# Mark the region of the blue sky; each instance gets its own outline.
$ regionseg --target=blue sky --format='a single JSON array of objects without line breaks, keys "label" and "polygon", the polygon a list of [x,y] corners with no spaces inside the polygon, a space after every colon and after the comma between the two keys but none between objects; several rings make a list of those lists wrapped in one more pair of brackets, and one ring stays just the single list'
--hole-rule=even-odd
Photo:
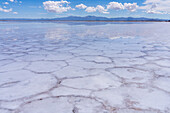
[{"label": "blue sky", "polygon": [[161,18],[170,19],[170,0],[66,0],[68,1],[62,0],[50,0],[52,1],[44,0],[1,0],[0,3],[0,18],[54,18],[58,17],[75,16],[83,16],[92,15],[96,16],[113,17],[142,17],[157,18]]}]

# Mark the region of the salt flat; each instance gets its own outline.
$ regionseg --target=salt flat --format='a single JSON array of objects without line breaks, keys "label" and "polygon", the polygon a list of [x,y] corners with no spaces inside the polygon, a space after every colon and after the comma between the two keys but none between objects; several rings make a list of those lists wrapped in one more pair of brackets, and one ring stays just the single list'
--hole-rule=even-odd
[{"label": "salt flat", "polygon": [[13,22],[1,22],[0,25],[0,113],[170,113],[170,31],[169,33],[170,23],[153,23],[145,22],[141,23],[133,22],[128,23],[124,22],[120,23],[97,23],[95,22],[90,24],[85,22],[69,23],[57,23]]}]

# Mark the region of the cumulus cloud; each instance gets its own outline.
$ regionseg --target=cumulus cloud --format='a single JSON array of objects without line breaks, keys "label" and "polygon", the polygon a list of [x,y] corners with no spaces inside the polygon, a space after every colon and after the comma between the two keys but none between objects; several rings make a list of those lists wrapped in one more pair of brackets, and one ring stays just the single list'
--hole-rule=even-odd
[{"label": "cumulus cloud", "polygon": [[107,6],[106,10],[103,6],[99,5],[95,6],[97,7],[87,7],[86,5],[82,4],[77,5],[76,7],[80,9],[87,9],[84,11],[89,12],[94,12],[99,11],[100,13],[104,13],[108,14],[109,13],[108,10],[127,10],[131,12],[133,12],[137,10],[138,9],[142,9],[146,11],[143,11],[149,14],[170,14],[170,10],[169,3],[170,5],[170,0],[146,0],[143,4],[145,5],[143,6],[138,6],[137,3],[124,3],[124,4],[117,2],[110,2]]},{"label": "cumulus cloud", "polygon": [[67,12],[69,10],[75,10],[73,9],[69,6],[69,4],[70,2],[65,1],[61,0],[62,1],[49,1],[43,2],[44,8],[46,10],[49,12],[53,12],[58,13]]},{"label": "cumulus cloud", "polygon": [[150,10],[146,11],[146,13],[151,14],[163,14],[165,13],[155,11],[153,10]]},{"label": "cumulus cloud", "polygon": [[124,4],[117,2],[111,2],[107,5],[107,9],[120,10],[126,9],[132,12],[136,11],[136,10],[138,7],[137,3],[124,3]]},{"label": "cumulus cloud", "polygon": [[99,5],[95,6],[97,7],[87,7],[85,11],[89,13],[99,11],[100,13],[109,14],[109,12],[107,12],[107,8],[106,10],[103,6]]},{"label": "cumulus cloud", "polygon": [[[106,5],[106,9],[104,6],[98,5],[96,7],[92,6],[89,6],[89,7],[83,4],[79,4],[75,6],[75,7],[79,9],[83,9],[87,12],[90,13],[98,11],[98,12],[106,14],[109,14],[108,10],[127,10],[131,12],[133,12],[137,10],[138,9],[143,9],[144,11],[145,12],[149,14],[170,14],[170,10],[169,3],[170,5],[170,0],[146,0],[143,4],[145,5],[141,6],[138,6],[137,3],[124,3],[124,4],[117,2],[111,2]],[[43,2],[44,8],[46,10],[49,12],[53,12],[58,13],[67,12],[69,10],[76,10],[69,6],[70,2],[62,0],[60,1],[47,1]],[[11,0],[13,1],[15,0]]]},{"label": "cumulus cloud", "polygon": [[140,9],[142,9],[146,10],[147,13],[152,14],[169,14],[170,13],[170,9],[169,4],[170,4],[170,0],[147,0],[143,3],[144,5],[145,6],[141,6]]},{"label": "cumulus cloud", "polygon": [[9,0],[10,2],[14,2],[14,0]]},{"label": "cumulus cloud", "polygon": [[4,9],[0,7],[0,11],[5,12],[11,12],[12,10],[12,8],[8,9]]},{"label": "cumulus cloud", "polygon": [[101,13],[108,14],[110,13],[106,11],[108,10],[106,9],[102,6],[100,5],[97,5],[96,10],[97,10]]},{"label": "cumulus cloud", "polygon": [[111,2],[107,5],[107,9],[111,9],[118,10],[124,9],[124,7],[122,3],[115,2]]},{"label": "cumulus cloud", "polygon": [[4,2],[3,4],[8,5],[9,3],[8,2]]},{"label": "cumulus cloud", "polygon": [[[100,13],[109,14],[108,10],[110,9],[115,10],[121,10],[126,9],[132,12],[136,11],[136,10],[138,7],[137,3],[124,3],[124,6],[122,3],[116,2],[110,2],[107,6],[106,10],[105,7],[101,6],[102,5],[98,5],[95,7],[87,7],[86,5],[86,10],[84,11],[89,12],[94,12],[99,11]],[[78,5],[75,7],[81,7],[81,9],[84,4],[80,4],[82,5]]]},{"label": "cumulus cloud", "polygon": [[77,8],[82,9],[87,9],[85,11],[90,13],[93,12],[99,11],[100,13],[109,14],[108,10],[110,9],[115,10],[121,10],[126,9],[132,12],[136,11],[136,10],[138,7],[137,3],[124,3],[124,6],[122,3],[116,2],[110,2],[107,6],[106,10],[105,7],[101,6],[102,5],[98,5],[95,7],[87,7],[86,5],[82,4],[76,5]]},{"label": "cumulus cloud", "polygon": [[13,12],[13,14],[18,14],[18,12]]},{"label": "cumulus cloud", "polygon": [[88,12],[96,12],[96,8],[94,7],[87,7],[85,11]]},{"label": "cumulus cloud", "polygon": [[132,3],[134,4],[128,3],[124,3],[124,8],[132,12],[136,11],[136,10],[138,7],[137,3]]},{"label": "cumulus cloud", "polygon": [[87,6],[83,4],[78,4],[80,5],[76,5],[76,8],[82,9],[86,9],[87,7]]}]

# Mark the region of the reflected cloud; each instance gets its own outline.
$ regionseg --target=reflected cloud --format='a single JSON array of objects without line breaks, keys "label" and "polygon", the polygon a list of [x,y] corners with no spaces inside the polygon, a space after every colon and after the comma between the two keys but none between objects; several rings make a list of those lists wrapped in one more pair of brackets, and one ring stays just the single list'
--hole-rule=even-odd
[{"label": "reflected cloud", "polygon": [[[105,25],[95,26],[97,25],[89,26],[80,25],[82,26],[76,26],[68,25],[64,27],[55,27],[51,28],[46,31],[45,38],[59,40],[65,41],[63,40],[78,39],[84,39],[101,38],[105,38],[113,40],[120,39],[118,38],[127,39],[132,39],[136,37],[141,34],[143,33],[140,33],[140,29],[139,31],[135,28],[130,28],[130,25],[129,27],[125,24],[126,25],[122,24],[123,25],[118,24],[113,26],[112,24]],[[120,27],[117,27],[118,26]]]},{"label": "reflected cloud", "polygon": [[52,30],[48,30],[45,35],[45,38],[59,40],[57,41],[61,40],[65,41],[63,40],[68,40],[69,38],[69,37],[65,35],[68,34],[69,34],[67,30],[61,29],[50,29]]},{"label": "reflected cloud", "polygon": [[121,38],[124,39],[134,39],[136,37],[126,36],[117,36],[113,37],[108,38],[114,40],[117,39]]},{"label": "reflected cloud", "polygon": [[[113,24],[99,25],[95,25],[91,24],[91,26],[88,26],[89,23],[87,21],[87,25],[72,25],[60,24],[60,27],[56,27],[56,26],[52,28],[47,30],[46,35],[45,37],[47,38],[59,40],[63,40],[82,39],[84,40],[89,39],[99,39],[101,38],[114,40],[123,39],[133,39],[137,37],[141,37],[142,40],[147,41],[152,41],[150,42],[156,41],[160,41],[165,42],[169,41],[168,37],[169,39],[170,34],[168,30],[168,25],[170,25],[169,23],[153,23],[155,22],[149,23],[130,23],[132,24],[126,23]],[[165,33],[166,31],[166,35]]]},{"label": "reflected cloud", "polygon": [[29,37],[34,37],[34,39],[36,35],[37,38],[41,37],[42,39],[42,34],[46,39],[50,39],[54,40],[59,41],[81,40],[90,40],[107,39],[114,40],[123,39],[127,39],[132,40],[140,36],[140,40],[141,40],[152,42],[157,41],[164,43],[170,43],[169,37],[170,35],[169,29],[170,23],[164,22],[159,23],[153,22],[139,22],[141,23],[135,22],[128,22],[130,23],[124,22],[125,23],[121,22],[114,23],[108,24],[110,23],[104,24],[99,23],[101,22],[83,22],[83,24],[76,25],[80,22],[54,23],[49,22],[45,23],[35,23],[31,22],[31,25],[28,21],[28,23],[24,23],[20,22],[22,23],[12,23],[5,25],[7,23],[0,24],[1,25],[0,32],[0,37],[12,37],[17,34],[18,38],[20,37],[24,38]]}]

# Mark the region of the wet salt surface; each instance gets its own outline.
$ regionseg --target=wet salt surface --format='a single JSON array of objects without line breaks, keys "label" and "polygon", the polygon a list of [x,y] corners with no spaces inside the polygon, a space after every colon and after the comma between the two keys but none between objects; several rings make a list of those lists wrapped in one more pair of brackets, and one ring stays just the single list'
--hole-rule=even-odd
[{"label": "wet salt surface", "polygon": [[170,113],[170,31],[169,33],[170,23],[94,23],[28,23],[0,23],[0,113],[83,113]]}]

